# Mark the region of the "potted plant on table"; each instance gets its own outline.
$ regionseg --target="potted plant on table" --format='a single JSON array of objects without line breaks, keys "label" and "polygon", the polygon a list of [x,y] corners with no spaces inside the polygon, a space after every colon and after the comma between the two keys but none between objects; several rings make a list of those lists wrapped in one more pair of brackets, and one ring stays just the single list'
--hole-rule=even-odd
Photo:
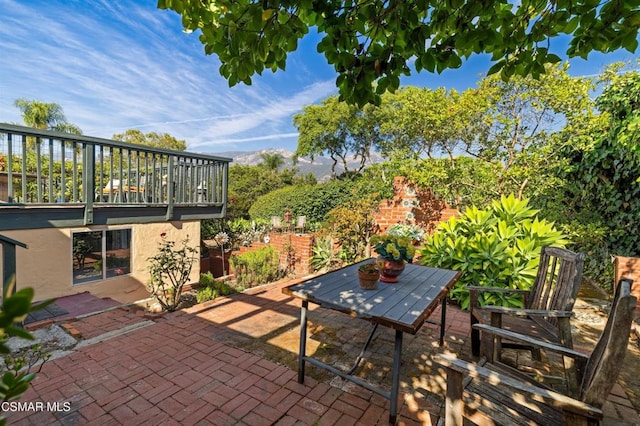
[{"label": "potted plant on table", "polygon": [[368,290],[377,289],[377,284],[380,274],[377,264],[374,262],[370,262],[359,266],[358,271],[359,284],[362,289]]},{"label": "potted plant on table", "polygon": [[405,263],[412,262],[415,252],[415,248],[411,239],[407,237],[402,237],[386,234],[384,235],[374,235],[371,239],[371,244],[374,250],[379,256],[377,260],[377,265],[380,271],[380,281],[388,283],[394,283],[398,282],[398,277],[405,268]]}]

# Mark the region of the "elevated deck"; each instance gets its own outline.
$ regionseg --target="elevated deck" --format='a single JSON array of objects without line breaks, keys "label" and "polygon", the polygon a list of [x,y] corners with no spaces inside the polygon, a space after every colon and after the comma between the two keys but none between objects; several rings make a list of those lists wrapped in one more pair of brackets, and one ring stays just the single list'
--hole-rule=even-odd
[{"label": "elevated deck", "polygon": [[56,132],[0,123],[0,231],[7,230],[82,226],[98,224],[148,223],[170,220],[192,220],[222,218],[226,212],[227,184],[229,158],[149,147],[93,137]]}]

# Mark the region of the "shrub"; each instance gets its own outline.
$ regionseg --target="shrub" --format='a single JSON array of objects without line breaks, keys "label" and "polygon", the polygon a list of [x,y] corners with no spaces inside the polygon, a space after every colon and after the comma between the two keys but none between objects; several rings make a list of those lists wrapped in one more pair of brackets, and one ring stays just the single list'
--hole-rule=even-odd
[{"label": "shrub", "polygon": [[413,242],[421,242],[424,238],[425,232],[418,225],[412,224],[402,224],[398,223],[390,226],[385,233],[392,236],[409,238]]},{"label": "shrub", "polygon": [[[17,355],[11,355],[6,339],[13,336],[27,340],[33,340],[33,336],[18,324],[31,312],[34,312],[45,307],[53,302],[52,300],[35,305],[32,302],[34,294],[33,288],[24,288],[11,294],[15,284],[15,280],[11,280],[8,292],[4,295],[4,299],[0,307],[0,353],[5,354],[3,358],[4,366],[0,383],[0,400],[4,402],[18,400],[28,389],[31,382],[35,377],[35,373],[30,370],[36,362],[45,361],[50,357],[37,345],[27,348]],[[0,413],[0,424],[7,424],[3,413]],[[43,364],[39,364],[41,369]]]},{"label": "shrub", "polygon": [[183,240],[179,248],[175,248],[176,244],[174,241],[166,240],[166,233],[161,234],[162,240],[159,245],[159,252],[154,256],[148,258],[149,264],[150,279],[148,286],[149,291],[161,306],[163,310],[172,312],[176,310],[182,299],[183,289],[184,285],[188,282],[192,267],[195,260],[196,249],[188,245],[188,239]]},{"label": "shrub", "polygon": [[[196,295],[196,299],[197,303],[202,303],[216,298],[219,296],[225,296],[233,293],[234,291],[226,282],[214,280],[211,275],[211,282],[204,287],[198,290]],[[202,274],[203,276],[208,274]],[[210,275],[212,273],[207,273]]]},{"label": "shrub", "polygon": [[[518,200],[512,195],[493,202],[488,208],[481,210],[474,207],[468,208],[464,215],[459,218],[452,218],[440,224],[434,234],[426,238],[421,260],[422,264],[461,271],[462,275],[450,293],[451,299],[459,302],[463,309],[469,309],[469,295],[465,287],[469,285],[530,290],[535,278],[538,266],[541,247],[547,245],[563,246],[568,242],[560,231],[556,230],[553,223],[537,219],[537,211],[529,208],[527,200]],[[522,301],[519,296],[505,295],[501,293],[490,293],[483,296],[479,301],[480,305],[489,304],[503,306],[522,307]]]},{"label": "shrub", "polygon": [[212,273],[209,271],[200,275],[199,283],[203,286],[211,286],[214,282],[215,280]]},{"label": "shrub", "polygon": [[233,236],[232,243],[232,247],[249,246],[254,242],[261,241],[266,233],[271,222],[264,219],[249,220],[245,219],[236,219],[228,223],[228,224]]},{"label": "shrub", "polygon": [[269,245],[258,249],[244,253],[240,255],[231,255],[230,262],[234,269],[236,280],[239,286],[243,288],[249,288],[257,285],[264,284],[279,278],[279,252]]},{"label": "shrub", "polygon": [[315,272],[316,271],[326,272],[331,270],[336,269],[342,265],[341,261],[335,254],[333,248],[334,247],[333,238],[327,237],[317,239],[312,249],[313,255],[310,262]]},{"label": "shrub", "polygon": [[327,228],[329,233],[334,236],[341,248],[340,257],[347,263],[352,263],[370,256],[370,251],[369,240],[371,236],[377,229],[375,222],[375,216],[378,209],[378,202],[375,193],[358,199],[351,200],[331,210],[327,215]]},{"label": "shrub", "polygon": [[299,216],[306,216],[307,222],[311,223],[324,221],[327,212],[351,199],[352,195],[353,181],[331,181],[323,184],[312,185],[291,186],[279,189],[259,197],[251,207],[249,212],[252,219],[269,219],[273,216],[282,216],[286,209],[289,208],[294,217]]}]

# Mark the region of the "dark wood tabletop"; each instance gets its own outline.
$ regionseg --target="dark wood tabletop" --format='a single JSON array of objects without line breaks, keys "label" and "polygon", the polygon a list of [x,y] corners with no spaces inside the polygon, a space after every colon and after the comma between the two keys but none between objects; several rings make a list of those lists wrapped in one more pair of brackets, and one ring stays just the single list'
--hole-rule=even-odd
[{"label": "dark wood tabletop", "polygon": [[315,277],[301,283],[282,288],[285,294],[328,308],[337,310],[408,333],[415,334],[455,283],[461,274],[459,271],[448,270],[412,264],[407,264],[397,283],[391,284],[378,282],[376,290],[362,290],[358,284],[357,269],[360,264],[372,261],[366,260],[359,263]]}]

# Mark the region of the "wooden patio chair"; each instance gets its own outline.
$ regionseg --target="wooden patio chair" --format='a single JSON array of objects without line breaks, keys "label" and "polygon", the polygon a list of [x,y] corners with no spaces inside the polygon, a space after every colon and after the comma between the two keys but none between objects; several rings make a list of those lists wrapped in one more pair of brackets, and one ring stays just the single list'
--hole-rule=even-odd
[{"label": "wooden patio chair", "polygon": [[621,280],[605,327],[592,353],[588,356],[565,347],[527,338],[528,344],[574,358],[580,381],[577,397],[573,398],[538,385],[526,382],[500,371],[496,371],[490,362],[484,366],[463,361],[447,355],[439,355],[436,360],[446,368],[447,380],[444,425],[462,425],[465,418],[476,424],[503,424],[507,425],[526,424],[557,425],[597,425],[604,419],[602,408],[620,372],[627,349],[637,299],[630,294],[630,280]]},{"label": "wooden patio chair", "polygon": [[[477,328],[472,327],[476,324],[487,324],[528,335],[553,343],[560,344],[569,348],[573,347],[571,335],[570,319],[581,281],[584,261],[584,254],[575,253],[563,248],[546,246],[541,249],[540,260],[537,275],[531,290],[510,289],[472,286],[468,288],[470,295],[472,354],[477,357],[481,355],[480,334]],[[523,296],[524,308],[509,308],[486,305],[480,308],[479,300],[481,292],[519,293]],[[493,348],[490,341],[484,339],[482,347],[482,355],[487,356],[497,350],[508,348],[532,350],[534,357],[539,360],[539,353],[529,346],[504,342],[497,348]]]}]

